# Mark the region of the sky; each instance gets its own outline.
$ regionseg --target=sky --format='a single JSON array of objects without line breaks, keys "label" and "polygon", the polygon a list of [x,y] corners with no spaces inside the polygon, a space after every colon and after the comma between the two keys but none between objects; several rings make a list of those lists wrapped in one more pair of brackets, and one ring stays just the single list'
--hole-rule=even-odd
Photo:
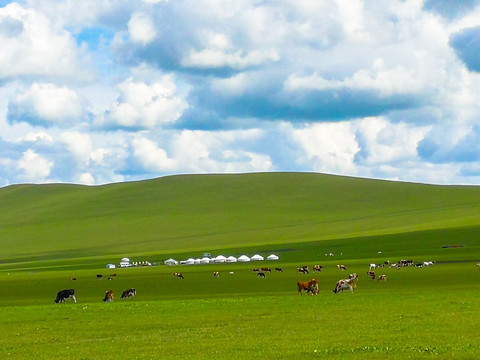
[{"label": "sky", "polygon": [[480,184],[480,0],[55,0],[0,1],[0,186],[22,183],[70,183],[92,185],[147,179],[176,174],[238,173],[299,171],[435,184]]}]

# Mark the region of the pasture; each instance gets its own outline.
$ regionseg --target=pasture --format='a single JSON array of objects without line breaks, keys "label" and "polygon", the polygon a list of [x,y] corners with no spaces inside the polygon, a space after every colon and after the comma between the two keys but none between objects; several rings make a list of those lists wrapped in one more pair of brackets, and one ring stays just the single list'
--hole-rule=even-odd
[{"label": "pasture", "polygon": [[[480,341],[477,335],[480,319],[478,315],[480,269],[473,263],[439,263],[427,268],[377,269],[376,274],[385,273],[388,281],[381,282],[367,278],[368,262],[357,260],[346,260],[347,272],[338,271],[335,262],[325,261],[322,273],[298,274],[295,268],[306,264],[271,263],[283,268],[283,273],[267,274],[265,279],[258,278],[251,268],[252,264],[223,264],[213,265],[116,269],[117,276],[111,280],[96,280],[97,270],[20,272],[0,273],[0,323],[3,334],[0,338],[0,358],[23,359],[34,353],[36,359],[49,359],[54,357],[78,359],[114,358],[155,359],[179,359],[187,357],[202,359],[234,359],[257,358],[269,359],[324,358],[378,359],[387,357],[395,359],[414,358],[476,358],[480,353]],[[332,293],[336,280],[346,276],[351,271],[360,274],[355,293]],[[313,278],[320,280],[318,296],[297,295],[296,282]],[[54,304],[53,300],[57,291],[63,288],[76,288],[77,303]],[[137,288],[137,299],[119,300],[121,291],[130,287]],[[103,294],[111,288],[117,294],[113,303],[102,303]],[[181,270],[185,279],[175,278],[171,272]],[[218,279],[212,276],[213,268],[221,273]],[[100,273],[108,276],[110,271],[102,269]]]},{"label": "pasture", "polygon": [[[480,269],[476,264],[480,259],[480,188],[399,183],[312,174],[284,174],[177,176],[141,182],[89,187],[66,185],[22,185],[0,188],[0,358],[141,359],[405,359],[442,358],[474,359],[480,357],[479,317]],[[163,266],[106,270],[105,263],[118,263],[121,257],[161,264],[168,258],[182,259],[201,257],[203,252],[235,256],[274,253],[280,256],[279,262],[219,264],[168,267]],[[412,258],[415,262],[436,261],[436,265],[424,268],[376,269],[376,275],[387,274],[387,282],[368,279],[369,264]],[[332,293],[336,282],[354,272],[360,274],[355,292]],[[297,295],[297,281],[309,281],[313,276],[319,280],[319,295]],[[77,302],[53,303],[58,290],[74,288]],[[283,273],[271,273],[260,279],[252,267],[283,267]],[[129,287],[138,290],[136,299],[120,300],[121,292]],[[101,302],[107,290],[115,290],[115,300],[110,303]],[[310,265],[310,274],[299,274],[296,268]],[[321,273],[311,271],[314,264],[325,266]],[[182,272],[184,279],[174,276],[173,272]],[[347,269],[343,272],[336,268],[343,263]],[[220,273],[219,279],[212,276],[213,270]]]}]

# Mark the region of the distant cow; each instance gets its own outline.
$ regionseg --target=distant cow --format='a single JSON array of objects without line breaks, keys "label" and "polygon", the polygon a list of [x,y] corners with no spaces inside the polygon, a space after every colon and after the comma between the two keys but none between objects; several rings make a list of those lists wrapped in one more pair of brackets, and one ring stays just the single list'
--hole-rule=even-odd
[{"label": "distant cow", "polygon": [[305,290],[307,294],[316,295],[317,295],[319,291],[318,288],[318,280],[314,278],[307,282],[297,282],[297,286],[298,294],[302,295],[302,291]]},{"label": "distant cow", "polygon": [[355,281],[352,279],[342,279],[337,282],[336,285],[335,289],[332,291],[336,294],[345,290],[349,290],[353,293],[355,286],[356,288]]},{"label": "distant cow", "polygon": [[264,272],[259,272],[258,271],[257,276],[260,277],[266,278],[266,276]]},{"label": "distant cow", "polygon": [[131,289],[124,290],[122,293],[121,298],[122,300],[130,297],[135,298],[136,296],[136,290],[133,288],[129,288]]},{"label": "distant cow", "polygon": [[97,274],[96,277],[98,279],[102,279],[103,277],[103,275],[99,274]]},{"label": "distant cow", "polygon": [[309,274],[308,268],[302,267],[301,268],[297,268],[297,271],[298,273]]},{"label": "distant cow", "polygon": [[346,270],[346,266],[341,264],[337,265],[337,268],[340,270],[345,271]]},{"label": "distant cow", "polygon": [[323,268],[323,266],[319,265],[314,265],[313,268],[313,272],[318,271],[316,272],[321,272]]},{"label": "distant cow", "polygon": [[261,271],[271,273],[271,269],[267,267],[263,267],[262,266]]},{"label": "distant cow", "polygon": [[276,272],[282,272],[283,274],[283,272],[282,268],[277,267],[275,268]]},{"label": "distant cow", "polygon": [[76,281],[78,279],[74,278],[71,278],[72,281]]},{"label": "distant cow", "polygon": [[103,302],[112,302],[114,299],[114,294],[113,290],[108,290],[107,292],[106,290],[105,296],[103,300]]},{"label": "distant cow", "polygon": [[179,278],[184,279],[183,274],[179,272],[174,272],[173,275]]},{"label": "distant cow", "polygon": [[388,277],[384,274],[382,276],[381,274],[378,278],[378,281],[385,281],[386,283],[387,278]]},{"label": "distant cow", "polygon": [[75,293],[74,289],[66,289],[58,292],[55,300],[53,301],[56,303],[65,303],[65,300],[69,298],[72,298],[73,302],[76,303]]},{"label": "distant cow", "polygon": [[375,272],[373,271],[367,271],[367,276],[371,278],[373,281],[376,277]]},{"label": "distant cow", "polygon": [[213,272],[213,277],[218,278],[219,278],[219,274],[220,275],[218,271],[214,271],[216,272]]},{"label": "distant cow", "polygon": [[349,275],[349,279],[357,280],[358,279],[358,275],[357,273],[353,273]]},{"label": "distant cow", "polygon": [[253,273],[254,272],[257,272],[261,270],[258,268],[252,268]]}]

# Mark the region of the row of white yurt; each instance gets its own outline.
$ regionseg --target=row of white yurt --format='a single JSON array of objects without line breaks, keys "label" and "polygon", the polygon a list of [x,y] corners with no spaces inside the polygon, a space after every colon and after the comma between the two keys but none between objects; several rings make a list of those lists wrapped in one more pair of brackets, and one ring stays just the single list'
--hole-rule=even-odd
[{"label": "row of white yurt", "polygon": [[[250,258],[245,255],[241,255],[238,259],[233,256],[226,257],[222,255],[218,255],[218,256],[214,258],[204,257],[202,259],[198,259],[190,258],[186,260],[180,262],[181,264],[188,265],[202,264],[217,263],[226,263],[224,262],[230,263],[241,262],[258,261],[262,261],[265,259],[261,255],[255,254]],[[167,265],[171,266],[178,265],[179,262],[171,258],[163,262]],[[277,260],[280,258],[276,255],[272,254],[267,257],[267,260]]]}]

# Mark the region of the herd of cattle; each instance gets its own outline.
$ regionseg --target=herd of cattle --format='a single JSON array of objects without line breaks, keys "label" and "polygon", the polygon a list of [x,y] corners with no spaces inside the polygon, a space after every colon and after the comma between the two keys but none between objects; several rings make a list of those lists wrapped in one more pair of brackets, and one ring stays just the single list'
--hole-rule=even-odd
[{"label": "herd of cattle", "polygon": [[[369,265],[369,269],[366,273],[369,278],[373,280],[384,281],[388,280],[386,274],[382,274],[377,277],[375,273],[376,269],[387,267],[400,269],[404,267],[413,266],[418,268],[431,266],[436,263],[433,261],[427,261],[419,263],[415,263],[411,260],[401,260],[395,263],[387,261],[381,264],[377,264],[373,263]],[[347,290],[353,293],[358,277],[358,273],[351,273],[347,278],[341,279],[337,282],[333,291],[336,294]],[[301,281],[297,282],[297,286],[298,294],[302,295],[304,291],[310,295],[318,295],[319,291],[318,281],[315,277],[308,281]],[[57,303],[63,303],[70,298],[76,303],[75,289],[65,289],[58,292],[54,302]],[[272,274],[272,269],[267,267],[253,268],[252,271],[260,278],[266,278],[266,273]],[[121,299],[136,298],[136,291],[133,287],[122,291]],[[112,302],[114,299],[114,290],[107,290],[103,300],[105,302]],[[310,266],[306,265],[296,269],[297,273],[306,274],[310,274]],[[321,265],[315,265],[311,268],[313,272],[321,272],[324,267]],[[347,271],[346,266],[342,264],[335,265],[339,271]],[[184,279],[183,273],[175,272],[173,274],[176,278]],[[215,271],[211,274],[216,278],[220,278],[220,272]],[[283,269],[277,266],[274,271],[278,273],[283,273]],[[103,275],[99,274],[95,277],[100,280],[103,278]],[[110,280],[117,274],[111,274],[107,279]],[[234,272],[229,272],[230,275],[234,275]],[[475,265],[480,266],[480,262]],[[71,278],[71,280],[76,280],[76,278]]]}]

